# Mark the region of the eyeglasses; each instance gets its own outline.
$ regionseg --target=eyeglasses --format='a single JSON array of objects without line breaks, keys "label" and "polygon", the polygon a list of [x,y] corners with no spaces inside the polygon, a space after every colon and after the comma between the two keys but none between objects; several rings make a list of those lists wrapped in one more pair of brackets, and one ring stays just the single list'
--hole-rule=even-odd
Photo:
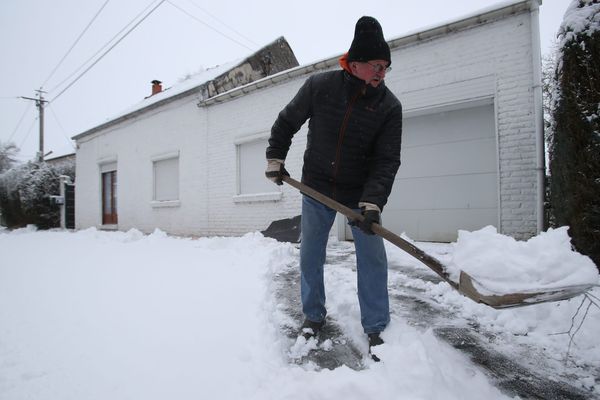
[{"label": "eyeglasses", "polygon": [[384,72],[388,73],[387,72],[391,71],[392,67],[388,65],[386,65],[379,63],[377,63],[365,62],[370,65],[374,72],[379,73]]}]

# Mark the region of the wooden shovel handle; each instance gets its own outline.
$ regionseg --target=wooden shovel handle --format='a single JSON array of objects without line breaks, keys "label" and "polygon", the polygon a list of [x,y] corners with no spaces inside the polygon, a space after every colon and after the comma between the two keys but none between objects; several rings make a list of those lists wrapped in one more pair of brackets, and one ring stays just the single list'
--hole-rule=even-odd
[{"label": "wooden shovel handle", "polygon": [[[373,232],[387,240],[423,263],[439,275],[444,280],[457,290],[458,284],[450,279],[442,263],[438,260],[399,236],[383,227],[379,224],[373,222],[372,227]],[[306,185],[288,176],[284,176],[282,180],[291,186],[297,189],[304,194],[339,212],[347,217],[351,220],[363,221],[364,217],[350,208],[320,193]]]}]

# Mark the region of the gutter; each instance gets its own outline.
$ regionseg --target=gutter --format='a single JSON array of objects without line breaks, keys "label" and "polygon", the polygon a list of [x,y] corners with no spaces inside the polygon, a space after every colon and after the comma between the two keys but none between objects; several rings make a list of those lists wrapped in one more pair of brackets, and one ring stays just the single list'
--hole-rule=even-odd
[{"label": "gutter", "polygon": [[536,143],[536,178],[537,190],[536,213],[537,220],[536,223],[537,233],[544,231],[544,209],[545,187],[545,149],[543,111],[542,70],[540,35],[539,12],[539,6],[543,0],[530,0],[531,10],[530,14],[531,20],[532,50],[533,85],[534,117],[534,124]]},{"label": "gutter", "polygon": [[201,99],[197,105],[199,108],[208,106],[214,104],[225,102],[229,100],[255,91],[263,88],[272,86],[281,82],[284,82],[300,76],[307,75],[316,71],[320,71],[334,67],[339,65],[339,55],[332,58],[322,60],[308,65],[296,67],[261,79],[233,89],[209,98]]}]

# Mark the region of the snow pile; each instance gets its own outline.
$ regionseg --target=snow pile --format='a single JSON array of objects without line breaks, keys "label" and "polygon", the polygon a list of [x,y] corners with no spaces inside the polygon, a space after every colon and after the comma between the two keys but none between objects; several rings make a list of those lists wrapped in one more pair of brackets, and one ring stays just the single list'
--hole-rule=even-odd
[{"label": "snow pile", "polygon": [[32,224],[29,224],[25,227],[16,229],[11,231],[7,231],[14,235],[24,234],[29,233],[35,232],[38,230],[37,226]]},{"label": "snow pile", "polygon": [[[600,394],[600,388],[597,381],[597,372],[600,368],[600,343],[597,338],[600,327],[600,285],[588,291],[589,297],[579,296],[567,300],[499,310],[471,301],[443,281],[436,284],[425,279],[416,279],[411,276],[430,276],[435,280],[436,274],[427,267],[392,244],[386,242],[386,248],[391,269],[390,286],[393,292],[396,287],[413,288],[424,293],[423,300],[448,310],[453,320],[446,323],[456,323],[461,317],[468,321],[468,325],[475,325],[494,334],[494,343],[501,348],[503,353],[511,356],[525,365],[530,365],[532,369],[541,371],[542,364],[550,365],[549,369],[566,374],[573,374],[573,381]],[[414,244],[447,265],[453,260],[456,244],[426,243],[419,242]],[[493,254],[498,255],[497,246],[484,246],[478,255],[485,259],[491,259]],[[537,349],[545,355],[543,359],[532,357],[531,353],[514,345],[515,341],[526,349]],[[548,235],[544,234],[534,242],[545,242],[548,247],[554,246],[556,237],[547,241]],[[536,258],[525,254],[526,245],[520,249],[522,257]],[[508,240],[504,238],[496,238],[501,243]],[[528,247],[532,252],[536,252],[536,248]],[[600,284],[600,279],[596,278],[595,284]],[[566,364],[573,368],[567,371]],[[509,254],[498,254],[503,258]],[[551,232],[550,236],[557,235]]]},{"label": "snow pile", "polygon": [[575,285],[592,285],[598,283],[598,271],[591,259],[576,252],[572,249],[567,227],[552,229],[526,241],[517,241],[511,237],[499,234],[495,227],[489,226],[475,232],[459,231],[459,237],[454,246],[453,255],[448,266],[448,272],[452,280],[458,282],[460,270],[469,274],[486,288],[496,293],[528,292],[543,289],[557,288]]},{"label": "snow pile", "polygon": [[[600,4],[595,0],[573,0],[566,10],[562,23],[559,29],[559,37],[562,37],[558,48],[563,48],[566,43],[576,39],[577,35],[584,34],[590,36],[595,32],[600,30]],[[579,7],[582,2],[583,6]]]}]

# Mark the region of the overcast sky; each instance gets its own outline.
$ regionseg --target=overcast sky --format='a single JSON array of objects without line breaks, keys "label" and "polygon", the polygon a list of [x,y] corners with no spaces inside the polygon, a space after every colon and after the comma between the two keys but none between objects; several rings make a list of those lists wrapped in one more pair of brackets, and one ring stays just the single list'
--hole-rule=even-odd
[{"label": "overcast sky", "polygon": [[[363,15],[375,16],[381,23],[387,40],[449,21],[508,1],[490,0],[429,0],[425,1],[391,0],[366,1],[347,0],[341,1],[309,0],[289,2],[278,0],[258,0],[242,2],[187,0],[166,0],[126,37],[68,89],[63,90],[78,77],[93,61],[115,42],[112,38],[122,36],[132,25],[119,34],[132,21],[138,21],[162,0],[1,0],[0,5],[0,78],[0,142],[12,141],[21,148],[19,160],[33,159],[38,148],[38,113],[34,102],[19,97],[36,97],[36,90],[42,88],[49,103],[45,110],[45,152],[62,153],[71,146],[69,138],[93,127],[135,104],[150,94],[151,81],[158,78],[166,88],[172,86],[187,74],[244,57],[283,35],[289,42],[301,65],[343,53],[350,45],[356,20]],[[544,0],[540,10],[542,54],[548,53],[570,0]]]}]

